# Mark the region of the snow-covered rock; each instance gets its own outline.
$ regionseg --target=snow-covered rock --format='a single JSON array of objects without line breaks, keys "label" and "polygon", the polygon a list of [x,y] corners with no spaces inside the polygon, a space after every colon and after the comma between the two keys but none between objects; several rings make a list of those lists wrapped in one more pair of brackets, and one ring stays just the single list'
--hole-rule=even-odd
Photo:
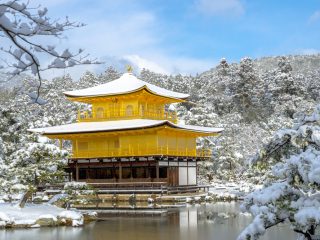
[{"label": "snow-covered rock", "polygon": [[94,212],[85,213],[81,213],[75,210],[67,210],[48,204],[28,204],[23,208],[19,208],[13,205],[6,203],[2,203],[0,206],[0,227],[29,227],[50,226],[63,225],[74,226],[74,227],[83,225],[85,221],[91,221],[96,220],[97,214]]}]

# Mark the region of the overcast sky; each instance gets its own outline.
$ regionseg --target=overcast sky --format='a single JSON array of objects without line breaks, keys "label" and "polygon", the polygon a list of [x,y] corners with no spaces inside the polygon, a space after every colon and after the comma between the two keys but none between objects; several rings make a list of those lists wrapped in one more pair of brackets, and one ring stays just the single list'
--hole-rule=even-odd
[{"label": "overcast sky", "polygon": [[[207,70],[214,66],[223,57],[230,61],[237,61],[246,56],[254,58],[286,54],[317,53],[320,49],[320,0],[192,0],[70,0],[31,0],[32,4],[40,3],[49,8],[49,15],[55,18],[67,16],[72,20],[83,22],[86,26],[66,33],[67,39],[59,40],[58,44],[73,49],[84,48],[93,56],[107,62],[102,66],[87,66],[66,71],[77,77],[86,69],[96,71],[102,71],[108,65],[115,64],[118,68],[124,61],[131,61],[141,68],[145,67],[157,72],[193,74]],[[49,74],[57,74],[57,71],[50,70]]]}]

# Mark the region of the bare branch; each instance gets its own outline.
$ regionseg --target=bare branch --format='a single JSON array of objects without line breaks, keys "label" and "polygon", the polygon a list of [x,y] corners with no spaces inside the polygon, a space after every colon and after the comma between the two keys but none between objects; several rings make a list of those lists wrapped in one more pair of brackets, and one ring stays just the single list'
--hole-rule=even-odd
[{"label": "bare branch", "polygon": [[[31,71],[39,80],[39,85],[37,91],[37,101],[40,93],[40,89],[42,84],[42,80],[40,72],[50,69],[57,68],[66,68],[86,64],[101,64],[96,59],[92,60],[88,59],[90,54],[83,55],[83,51],[81,48],[77,53],[73,53],[66,49],[60,52],[56,51],[54,46],[47,46],[37,43],[36,36],[44,36],[56,38],[60,38],[65,31],[75,28],[85,26],[82,23],[70,22],[67,16],[64,21],[60,21],[59,19],[51,21],[50,17],[47,16],[48,8],[42,8],[39,6],[33,8],[29,6],[29,1],[18,0],[14,0],[1,3],[0,4],[0,37],[7,38],[12,45],[7,49],[0,48],[1,51],[7,54],[14,63],[7,64],[10,62],[3,58],[2,61],[5,62],[8,68],[12,69],[9,73],[14,76],[31,70]],[[43,54],[53,60],[48,66],[43,66],[38,59],[39,54]]]}]

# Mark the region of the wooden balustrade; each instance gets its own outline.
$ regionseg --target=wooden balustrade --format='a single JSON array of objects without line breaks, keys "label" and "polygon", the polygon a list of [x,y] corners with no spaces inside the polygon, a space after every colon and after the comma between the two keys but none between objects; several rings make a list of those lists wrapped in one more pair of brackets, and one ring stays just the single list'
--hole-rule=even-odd
[{"label": "wooden balustrade", "polygon": [[168,120],[173,122],[176,123],[177,121],[177,117],[176,112],[161,112],[143,111],[145,112],[134,111],[130,112],[126,111],[104,112],[105,113],[98,114],[94,112],[84,111],[79,111],[78,114],[78,122],[102,121],[122,120],[139,119],[139,118],[144,119],[164,120]]},{"label": "wooden balustrade", "polygon": [[157,156],[161,155],[170,156],[193,157],[210,158],[212,155],[212,151],[209,149],[197,149],[197,150],[182,148],[176,148],[176,149],[164,147],[152,148],[137,148],[129,146],[128,148],[121,149],[103,150],[99,149],[83,151],[76,151],[72,153],[72,158],[91,158],[114,157],[124,157],[147,156]]}]

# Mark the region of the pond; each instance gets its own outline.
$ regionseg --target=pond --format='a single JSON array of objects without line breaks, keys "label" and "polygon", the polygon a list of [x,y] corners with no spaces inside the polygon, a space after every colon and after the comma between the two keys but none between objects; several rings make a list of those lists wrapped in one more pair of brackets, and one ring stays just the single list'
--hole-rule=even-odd
[{"label": "pond", "polygon": [[[235,202],[219,202],[210,204],[187,205],[186,207],[177,208],[170,210],[166,215],[142,215],[138,216],[100,215],[104,220],[89,224],[80,228],[65,227],[7,230],[0,230],[0,240],[27,240],[36,239],[55,240],[64,239],[87,240],[102,240],[106,239],[119,240],[197,240],[234,240],[244,227],[249,224],[252,218],[250,215],[239,213],[239,203]],[[285,240],[292,240],[297,238],[296,234],[285,225],[280,225],[268,230],[262,240],[274,240],[278,239]]]}]

